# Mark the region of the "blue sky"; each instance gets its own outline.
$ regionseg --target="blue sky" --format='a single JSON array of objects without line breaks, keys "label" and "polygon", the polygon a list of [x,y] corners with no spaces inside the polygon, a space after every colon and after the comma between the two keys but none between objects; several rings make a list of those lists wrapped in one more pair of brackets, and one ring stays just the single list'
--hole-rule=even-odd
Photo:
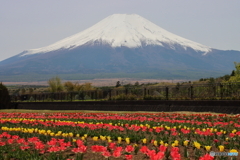
[{"label": "blue sky", "polygon": [[37,1],[25,0],[18,1],[14,0],[0,0],[0,61],[20,53],[24,50],[43,47],[51,44],[57,41],[82,31],[98,22],[108,16],[117,13],[137,14],[147,19],[172,33],[213,48],[227,50],[240,50],[240,0],[150,0],[41,0]]}]

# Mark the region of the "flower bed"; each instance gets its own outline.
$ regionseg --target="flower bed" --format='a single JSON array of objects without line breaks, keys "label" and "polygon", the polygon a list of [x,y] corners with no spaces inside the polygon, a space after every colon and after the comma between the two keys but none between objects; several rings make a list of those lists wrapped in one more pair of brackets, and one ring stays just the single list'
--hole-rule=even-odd
[{"label": "flower bed", "polygon": [[191,114],[193,115],[158,113],[154,114],[146,113],[121,114],[103,113],[0,113],[0,160],[11,159],[11,160],[24,159],[53,160],[60,159],[79,160],[77,159],[92,160],[111,159],[115,160],[132,159],[142,160],[146,159],[157,160],[177,160],[181,159],[196,160],[196,159],[203,160],[224,159],[230,158],[234,160],[240,159],[240,156],[225,157],[227,156],[212,157],[209,153],[212,151],[217,152],[239,152],[240,144],[240,115],[229,116],[224,114],[219,115],[205,114]]}]

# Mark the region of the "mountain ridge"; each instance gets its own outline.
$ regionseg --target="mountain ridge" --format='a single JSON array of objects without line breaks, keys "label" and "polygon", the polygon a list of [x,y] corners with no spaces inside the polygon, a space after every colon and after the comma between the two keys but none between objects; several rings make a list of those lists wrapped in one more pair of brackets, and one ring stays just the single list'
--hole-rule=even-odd
[{"label": "mountain ridge", "polygon": [[82,45],[89,44],[98,43],[103,45],[108,44],[112,47],[119,47],[123,46],[131,48],[141,47],[143,43],[146,45],[158,45],[163,46],[163,43],[170,45],[168,46],[174,47],[174,44],[180,44],[184,48],[192,48],[196,50],[196,51],[207,52],[211,51],[210,47],[205,46],[200,44],[186,39],[169,32],[165,30],[144,18],[138,15],[134,14],[126,15],[128,14],[114,14],[107,17],[91,27],[83,31],[66,38],[62,40],[56,42],[51,45],[45,47],[34,49],[27,50],[21,56],[39,53],[44,53],[49,52],[54,50],[65,49],[72,49]]},{"label": "mountain ridge", "polygon": [[[160,73],[167,76],[165,73],[177,77],[184,77],[187,73],[192,74],[196,71],[200,78],[209,73],[213,76],[218,75],[220,72],[224,74],[229,73],[234,69],[233,61],[240,60],[240,52],[232,50],[224,51],[208,47],[204,45],[186,39],[171,33],[138,15],[114,14],[106,18],[89,28],[72,36],[66,38],[48,46],[36,49],[26,50],[12,57],[0,62],[0,75],[16,75],[37,73],[40,74],[83,74],[112,73],[156,73],[162,78]],[[196,75],[191,76],[196,77]]]}]

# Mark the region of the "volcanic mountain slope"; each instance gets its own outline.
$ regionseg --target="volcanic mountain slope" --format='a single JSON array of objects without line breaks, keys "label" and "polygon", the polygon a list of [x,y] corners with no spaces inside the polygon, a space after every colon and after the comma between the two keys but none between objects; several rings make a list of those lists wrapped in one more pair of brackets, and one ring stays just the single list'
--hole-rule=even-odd
[{"label": "volcanic mountain slope", "polygon": [[70,74],[82,73],[86,74],[105,73],[138,73],[147,72],[155,73],[168,72],[172,77],[176,76],[181,77],[181,72],[196,71],[199,73],[214,72],[228,73],[234,68],[233,62],[240,60],[240,51],[223,51],[211,48],[195,42],[186,39],[171,33],[167,31],[138,15],[134,14],[129,15],[125,14],[115,14],[108,17],[91,27],[81,32],[50,45],[42,48],[26,50],[19,54],[10,58],[0,62],[0,75],[14,75],[30,73],[47,74]]}]

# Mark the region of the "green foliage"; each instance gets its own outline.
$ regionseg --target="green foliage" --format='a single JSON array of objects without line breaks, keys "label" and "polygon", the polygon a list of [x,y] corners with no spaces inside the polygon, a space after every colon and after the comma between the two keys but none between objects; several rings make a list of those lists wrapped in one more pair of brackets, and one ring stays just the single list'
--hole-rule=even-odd
[{"label": "green foliage", "polygon": [[137,87],[140,85],[138,81],[136,81],[134,85]]},{"label": "green foliage", "polygon": [[52,79],[48,80],[49,87],[49,91],[52,92],[58,92],[63,91],[63,86],[61,82],[61,79],[58,77],[53,77],[55,78],[50,78]]},{"label": "green foliage", "polygon": [[240,82],[240,63],[234,62],[235,66],[235,68],[234,73],[233,71],[231,75],[234,75],[232,76],[231,76],[229,80],[227,81],[230,82]]},{"label": "green foliage", "polygon": [[29,99],[30,102],[36,101],[35,100],[32,95]]},{"label": "green foliage", "polygon": [[65,89],[69,92],[73,92],[76,86],[77,85],[69,81],[65,82],[64,85]]},{"label": "green foliage", "polygon": [[93,90],[96,88],[93,88],[92,83],[85,83],[81,85],[82,84],[77,83],[73,83],[69,81],[68,81],[64,83],[64,88],[65,86],[66,91],[71,92],[77,91],[75,92],[86,91]]},{"label": "green foliage", "polygon": [[137,100],[138,98],[136,95],[132,94],[126,94],[128,95],[124,94],[120,94],[116,96],[114,96],[113,95],[112,100]]},{"label": "green foliage", "polygon": [[146,97],[145,95],[143,99],[146,100],[160,100],[165,99],[161,96],[153,95],[146,95]]},{"label": "green foliage", "polygon": [[116,86],[116,88],[121,86],[120,81],[117,81],[115,88]]},{"label": "green foliage", "polygon": [[33,88],[29,88],[29,94],[32,94],[33,92]]},{"label": "green foliage", "polygon": [[233,70],[230,76],[235,76],[235,71]]},{"label": "green foliage", "polygon": [[26,93],[26,89],[24,88],[21,89],[21,94],[25,94]]},{"label": "green foliage", "polygon": [[210,85],[214,85],[215,84],[215,80],[212,76],[211,78],[210,76],[208,84]]},{"label": "green foliage", "polygon": [[6,87],[7,86],[4,86],[1,82],[0,84],[0,109],[5,109],[9,107],[10,105],[10,101],[11,101],[8,90]]}]

